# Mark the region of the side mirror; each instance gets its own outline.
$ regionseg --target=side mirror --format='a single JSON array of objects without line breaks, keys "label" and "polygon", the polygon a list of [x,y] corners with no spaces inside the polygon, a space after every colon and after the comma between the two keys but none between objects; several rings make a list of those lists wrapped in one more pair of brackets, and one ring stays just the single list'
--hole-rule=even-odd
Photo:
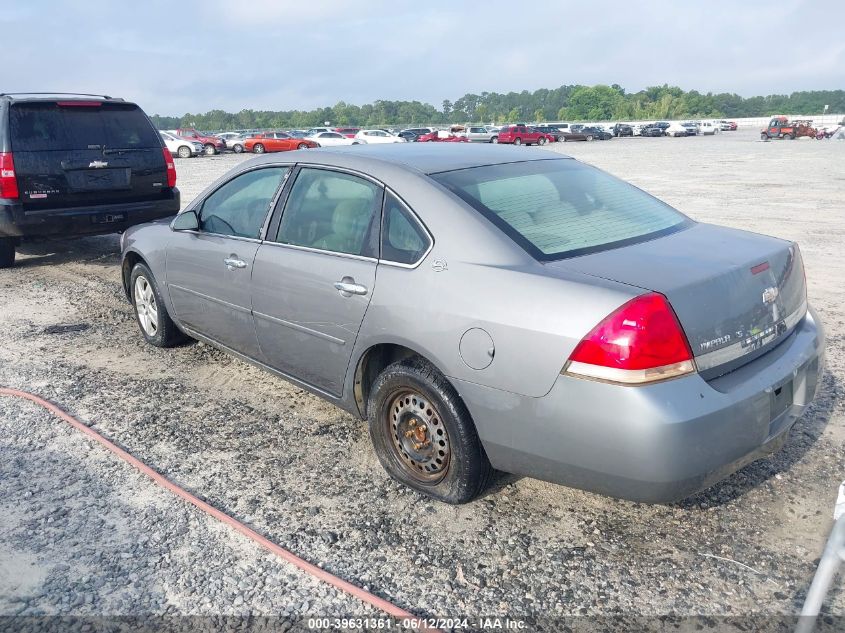
[{"label": "side mirror", "polygon": [[194,210],[188,210],[176,216],[176,217],[171,224],[171,229],[175,231],[195,231],[199,229],[199,222],[197,214]]}]

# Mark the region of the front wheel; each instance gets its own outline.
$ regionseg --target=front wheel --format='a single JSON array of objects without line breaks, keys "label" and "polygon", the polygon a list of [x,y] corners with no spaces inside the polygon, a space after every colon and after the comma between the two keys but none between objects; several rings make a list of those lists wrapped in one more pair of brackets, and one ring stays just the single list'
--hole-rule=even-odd
[{"label": "front wheel", "polygon": [[593,141],[593,137],[594,138],[592,135],[588,135],[585,140],[589,142]]},{"label": "front wheel", "polygon": [[214,155],[218,152],[213,144],[207,144],[205,147],[205,154],[210,156]]},{"label": "front wheel", "polygon": [[301,150],[303,149],[307,149],[309,146],[305,143],[299,143],[296,148]]},{"label": "front wheel", "polygon": [[177,155],[181,158],[187,158],[191,157],[192,153],[191,149],[187,146],[180,146],[177,151]]},{"label": "front wheel", "polygon": [[411,358],[389,365],[375,380],[368,402],[368,416],[371,439],[380,462],[389,475],[401,483],[433,498],[452,504],[466,503],[479,495],[486,488],[493,471],[467,409],[452,386],[437,370],[420,358]]},{"label": "front wheel", "polygon": [[253,152],[259,154],[261,154],[265,152],[265,148],[263,144],[258,143],[254,145]]},{"label": "front wheel", "polygon": [[139,263],[133,268],[130,279],[131,298],[138,324],[144,339],[149,343],[155,346],[165,348],[174,346],[185,341],[187,337],[178,328],[168,314],[153,276],[146,264]]},{"label": "front wheel", "polygon": [[14,265],[15,257],[15,243],[13,239],[9,237],[0,237],[0,268],[9,268]]},{"label": "front wheel", "polygon": [[761,133],[761,140],[765,141],[769,140],[769,137],[767,133]]},{"label": "front wheel", "polygon": [[245,150],[244,149],[243,145],[238,143],[234,145],[232,149],[234,153],[238,154],[243,152]]},{"label": "front wheel", "polygon": [[547,143],[547,139],[544,137],[540,137],[538,140],[538,145],[542,146],[546,144]]},{"label": "front wheel", "polygon": [[783,138],[786,140],[793,140],[793,138],[794,138],[792,134],[786,133],[788,134],[784,134]]}]

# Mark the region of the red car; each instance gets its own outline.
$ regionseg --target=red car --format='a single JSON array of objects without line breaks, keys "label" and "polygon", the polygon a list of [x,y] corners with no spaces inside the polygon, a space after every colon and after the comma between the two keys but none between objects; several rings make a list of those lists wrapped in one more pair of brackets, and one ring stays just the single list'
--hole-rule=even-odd
[{"label": "red car", "polygon": [[518,145],[532,145],[530,144],[543,145],[556,139],[550,134],[545,133],[523,124],[516,125],[506,126],[500,129],[498,137],[498,143],[508,143]]},{"label": "red car", "polygon": [[336,132],[341,134],[347,138],[355,138],[355,136],[360,130],[360,128],[354,127],[339,127],[334,129]]},{"label": "red car", "polygon": [[415,140],[418,142],[469,142],[469,139],[466,137],[451,135],[447,137],[440,137],[437,131],[436,131],[420,136]]},{"label": "red car", "polygon": [[256,153],[275,152],[320,147],[317,143],[308,139],[302,138],[296,138],[284,132],[267,132],[255,134],[251,137],[246,139],[243,144],[245,151],[250,151]]},{"label": "red car", "polygon": [[214,136],[203,135],[193,128],[181,128],[176,130],[176,135],[185,138],[198,142],[203,144],[207,154],[215,154],[221,152],[226,148],[226,144],[221,138]]}]

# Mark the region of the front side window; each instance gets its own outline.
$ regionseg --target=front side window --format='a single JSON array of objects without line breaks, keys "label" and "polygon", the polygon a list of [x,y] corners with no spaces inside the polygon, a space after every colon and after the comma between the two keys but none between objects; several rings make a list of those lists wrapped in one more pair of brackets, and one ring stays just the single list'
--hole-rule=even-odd
[{"label": "front side window", "polygon": [[276,242],[340,253],[365,256],[374,256],[373,234],[377,229],[376,219],[382,202],[382,188],[367,180],[350,174],[321,169],[302,168],[291,189],[279,228]]},{"label": "front side window", "polygon": [[235,177],[211,194],[202,205],[199,217],[200,230],[209,233],[239,237],[258,238],[271,203],[289,167],[273,167],[250,171]]},{"label": "front side window", "polygon": [[570,159],[552,159],[486,166],[432,174],[433,178],[480,212],[533,256],[540,261],[559,259],[611,248],[664,235],[689,226],[693,222],[664,203],[636,188],[599,170]]},{"label": "front side window", "polygon": [[429,238],[402,202],[394,195],[388,192],[385,197],[382,232],[381,233],[381,259],[402,264],[412,265],[418,262],[428,249],[431,243]]}]

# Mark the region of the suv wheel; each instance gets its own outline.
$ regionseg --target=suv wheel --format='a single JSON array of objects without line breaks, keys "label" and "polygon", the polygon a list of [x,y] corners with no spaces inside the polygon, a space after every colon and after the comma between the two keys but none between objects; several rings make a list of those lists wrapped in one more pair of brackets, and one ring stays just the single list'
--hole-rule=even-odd
[{"label": "suv wheel", "polygon": [[0,268],[9,268],[14,265],[15,255],[15,243],[12,237],[0,237]]},{"label": "suv wheel", "polygon": [[217,151],[213,144],[207,144],[205,147],[205,151],[206,155],[210,155],[208,156],[214,155],[218,152]]},{"label": "suv wheel", "polygon": [[763,132],[762,134],[761,132],[761,140],[765,141],[769,140],[769,137],[767,133]]},{"label": "suv wheel", "polygon": [[152,274],[148,267],[141,263],[137,263],[133,269],[130,278],[131,299],[142,335],[147,342],[158,347],[171,347],[183,342],[188,338],[181,332],[169,316],[166,309]]},{"label": "suv wheel", "polygon": [[191,150],[188,146],[180,146],[177,151],[177,155],[181,158],[190,158],[192,153]]},{"label": "suv wheel", "polygon": [[466,503],[479,495],[486,487],[493,472],[468,411],[453,387],[436,369],[420,358],[411,358],[389,365],[375,380],[368,402],[368,413],[370,433],[377,455],[384,469],[396,480],[433,498],[452,504]]},{"label": "suv wheel", "polygon": [[522,142],[521,138],[517,137],[516,137],[513,142],[514,145],[521,145],[522,143]]}]

